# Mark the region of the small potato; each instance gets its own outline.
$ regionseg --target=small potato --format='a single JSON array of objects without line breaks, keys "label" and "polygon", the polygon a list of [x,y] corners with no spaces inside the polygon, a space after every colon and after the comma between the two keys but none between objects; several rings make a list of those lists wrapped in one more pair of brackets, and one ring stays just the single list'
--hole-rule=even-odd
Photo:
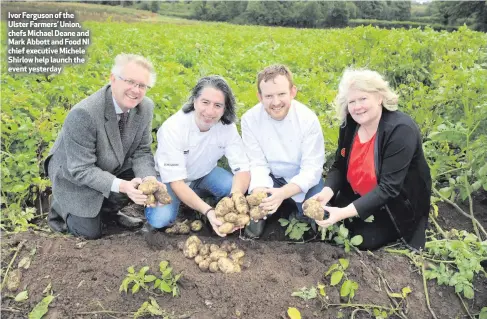
[{"label": "small potato", "polygon": [[231,212],[227,214],[222,218],[226,221],[224,222],[236,223],[237,220],[239,215],[235,214],[237,213]]},{"label": "small potato", "polygon": [[245,256],[245,252],[242,250],[238,249],[233,251],[232,251],[229,256],[232,261],[237,262],[242,258]]},{"label": "small potato", "polygon": [[221,258],[223,257],[227,257],[228,255],[229,254],[225,251],[221,250],[213,252],[212,252],[209,257],[212,261],[217,261]]},{"label": "small potato", "polygon": [[250,218],[254,220],[259,220],[267,216],[267,212],[259,207],[260,206],[255,206],[257,207],[253,207],[250,212]]},{"label": "small potato", "polygon": [[176,226],[172,226],[174,227],[169,227],[165,229],[165,233],[170,234],[178,234],[178,228],[177,230]]},{"label": "small potato", "polygon": [[217,272],[219,271],[218,262],[216,261],[214,261],[210,263],[209,267],[209,271],[213,273]]},{"label": "small potato", "polygon": [[321,206],[320,202],[314,199],[309,199],[303,203],[303,211],[304,215],[316,220],[323,220],[324,214],[324,210]]},{"label": "small potato", "polygon": [[205,257],[201,255],[197,255],[194,259],[194,260],[196,263],[197,264],[198,264],[205,259]]},{"label": "small potato", "polygon": [[234,242],[233,241],[230,245],[231,252],[232,251],[238,249],[238,247],[236,243]]},{"label": "small potato", "polygon": [[190,232],[190,228],[187,224],[183,223],[180,223],[175,226],[178,234],[189,234]]},{"label": "small potato", "polygon": [[138,186],[138,190],[140,190],[146,195],[150,195],[154,193],[158,188],[158,184],[155,180],[151,179],[150,179],[143,182]]},{"label": "small potato", "polygon": [[267,197],[267,193],[263,192],[258,192],[247,196],[246,198],[248,203],[251,206],[249,207],[254,207],[260,205],[263,199]]},{"label": "small potato", "polygon": [[205,256],[209,255],[210,251],[210,246],[209,244],[205,244],[200,246],[199,253],[201,256]]},{"label": "small potato", "polygon": [[250,216],[248,215],[240,214],[238,215],[237,216],[237,220],[234,222],[235,226],[240,227],[242,227],[246,225],[250,222]]},{"label": "small potato", "polygon": [[215,214],[217,217],[221,217],[226,215],[226,214],[234,209],[234,204],[231,198],[225,197],[221,199],[216,206],[215,210]]},{"label": "small potato", "polygon": [[150,194],[146,196],[148,197],[147,198],[145,202],[145,206],[146,204],[147,206],[156,204],[156,200],[154,196],[155,195]]},{"label": "small potato", "polygon": [[230,246],[230,242],[228,240],[224,240],[220,246],[220,249],[223,251],[230,252],[231,250]]},{"label": "small potato", "polygon": [[228,234],[232,232],[234,228],[234,224],[227,222],[225,222],[225,223],[218,227],[218,231],[223,234]]},{"label": "small potato", "polygon": [[221,250],[220,249],[220,248],[219,246],[215,244],[211,244],[210,247],[210,253],[217,251]]},{"label": "small potato", "polygon": [[197,232],[201,230],[203,226],[203,224],[201,220],[194,220],[191,224],[190,226],[192,231],[195,232]]},{"label": "small potato", "polygon": [[249,207],[244,195],[240,192],[234,192],[232,195],[232,199],[234,203],[236,211],[240,214],[248,214],[249,212]]},{"label": "small potato", "polygon": [[207,271],[211,262],[209,258],[205,259],[199,263],[199,268],[203,271]]},{"label": "small potato", "polygon": [[231,261],[229,258],[223,257],[218,260],[218,266],[221,271],[226,274],[231,273],[239,272],[241,271],[240,266]]},{"label": "small potato", "polygon": [[198,247],[196,243],[190,243],[190,244],[186,246],[183,250],[183,255],[188,258],[193,258],[198,255]]},{"label": "small potato", "polygon": [[158,187],[154,193],[155,194],[153,194],[156,200],[163,205],[171,204],[172,200],[169,194],[168,194],[166,186],[163,183],[163,186],[158,185]]}]

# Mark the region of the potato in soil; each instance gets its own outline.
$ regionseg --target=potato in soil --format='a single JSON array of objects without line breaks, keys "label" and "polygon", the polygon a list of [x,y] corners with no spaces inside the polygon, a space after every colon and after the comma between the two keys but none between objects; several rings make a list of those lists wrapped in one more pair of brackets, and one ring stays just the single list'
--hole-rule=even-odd
[{"label": "potato in soil", "polygon": [[227,257],[223,257],[218,260],[218,266],[221,271],[226,274],[240,272],[241,270],[240,266],[228,258]]},{"label": "potato in soil", "polygon": [[207,271],[211,262],[212,261],[208,258],[205,259],[199,263],[199,268],[203,271]]},{"label": "potato in soil", "polygon": [[184,245],[183,252],[184,256],[188,258],[193,258],[197,255],[198,255],[199,248],[202,244],[200,239],[196,236],[190,236],[186,241]]},{"label": "potato in soil", "polygon": [[211,244],[210,247],[210,253],[216,251],[220,250],[220,247],[219,246],[215,244]]},{"label": "potato in soil", "polygon": [[309,199],[303,203],[303,211],[304,215],[316,220],[323,220],[324,214],[324,210],[321,205],[320,202],[314,199]]},{"label": "potato in soil", "polygon": [[216,261],[214,261],[210,263],[209,267],[209,271],[213,273],[217,272],[219,271],[218,262]]},{"label": "potato in soil", "polygon": [[150,179],[143,182],[138,186],[138,190],[140,190],[146,195],[151,195],[157,190],[159,185],[158,184],[155,180],[151,179]]},{"label": "potato in soil", "polygon": [[204,260],[205,258],[205,257],[201,255],[197,255],[194,259],[195,263],[198,264]]},{"label": "potato in soil", "polygon": [[201,256],[205,256],[209,255],[210,251],[210,245],[208,244],[204,244],[200,246],[199,253]]},{"label": "potato in soil", "polygon": [[194,220],[191,224],[190,226],[192,231],[195,232],[197,232],[201,230],[203,226],[203,222],[200,220]]},{"label": "potato in soil", "polygon": [[217,261],[221,258],[223,257],[227,257],[228,255],[229,254],[225,251],[221,250],[213,252],[212,252],[209,257],[212,261]]},{"label": "potato in soil", "polygon": [[249,212],[249,207],[244,195],[240,192],[234,192],[232,195],[232,199],[234,203],[236,211],[240,214],[248,214]]}]

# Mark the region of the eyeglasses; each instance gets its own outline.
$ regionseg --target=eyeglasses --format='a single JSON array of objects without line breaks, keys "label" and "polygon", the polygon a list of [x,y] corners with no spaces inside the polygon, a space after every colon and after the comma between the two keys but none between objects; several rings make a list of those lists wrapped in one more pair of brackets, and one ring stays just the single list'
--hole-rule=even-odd
[{"label": "eyeglasses", "polygon": [[137,87],[141,89],[142,90],[147,90],[151,89],[151,86],[145,85],[147,84],[139,83],[138,83],[130,79],[126,79],[118,75],[115,76],[119,78],[119,79],[124,81],[126,83],[132,87]]}]

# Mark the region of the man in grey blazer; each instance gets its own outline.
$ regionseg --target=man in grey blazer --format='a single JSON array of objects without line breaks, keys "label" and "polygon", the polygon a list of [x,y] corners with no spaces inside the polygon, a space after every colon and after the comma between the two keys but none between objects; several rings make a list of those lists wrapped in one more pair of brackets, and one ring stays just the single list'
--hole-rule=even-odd
[{"label": "man in grey blazer", "polygon": [[74,235],[91,239],[101,238],[102,232],[102,221],[115,220],[126,226],[135,226],[142,221],[121,214],[119,210],[129,203],[129,198],[137,204],[143,204],[148,197],[136,188],[142,181],[156,176],[154,161],[151,149],[152,138],[151,133],[154,103],[145,96],[146,92],[155,82],[155,72],[151,63],[140,55],[120,54],[115,59],[115,63],[111,71],[110,83],[74,106],[65,119],[62,129],[53,146],[44,164],[46,172],[52,183],[52,195],[48,223],[54,231],[68,231]]}]

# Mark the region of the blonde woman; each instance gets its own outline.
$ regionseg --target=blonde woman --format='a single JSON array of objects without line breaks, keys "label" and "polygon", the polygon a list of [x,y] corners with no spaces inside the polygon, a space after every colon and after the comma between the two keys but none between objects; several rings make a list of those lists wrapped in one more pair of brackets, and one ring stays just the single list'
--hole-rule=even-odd
[{"label": "blonde woman", "polygon": [[[316,221],[318,225],[326,227],[345,219],[345,225],[353,235],[362,235],[363,241],[359,248],[373,250],[400,239],[417,249],[423,247],[425,242],[425,232],[430,204],[431,181],[430,172],[424,156],[420,131],[411,117],[397,110],[398,97],[379,73],[369,70],[356,70],[348,69],[344,73],[339,86],[339,91],[335,101],[337,112],[341,122],[338,145],[334,163],[325,181],[325,186],[321,192],[314,197],[319,200],[329,216],[324,221]],[[364,221],[374,215],[373,221]],[[347,219],[356,216],[360,218]]]}]

